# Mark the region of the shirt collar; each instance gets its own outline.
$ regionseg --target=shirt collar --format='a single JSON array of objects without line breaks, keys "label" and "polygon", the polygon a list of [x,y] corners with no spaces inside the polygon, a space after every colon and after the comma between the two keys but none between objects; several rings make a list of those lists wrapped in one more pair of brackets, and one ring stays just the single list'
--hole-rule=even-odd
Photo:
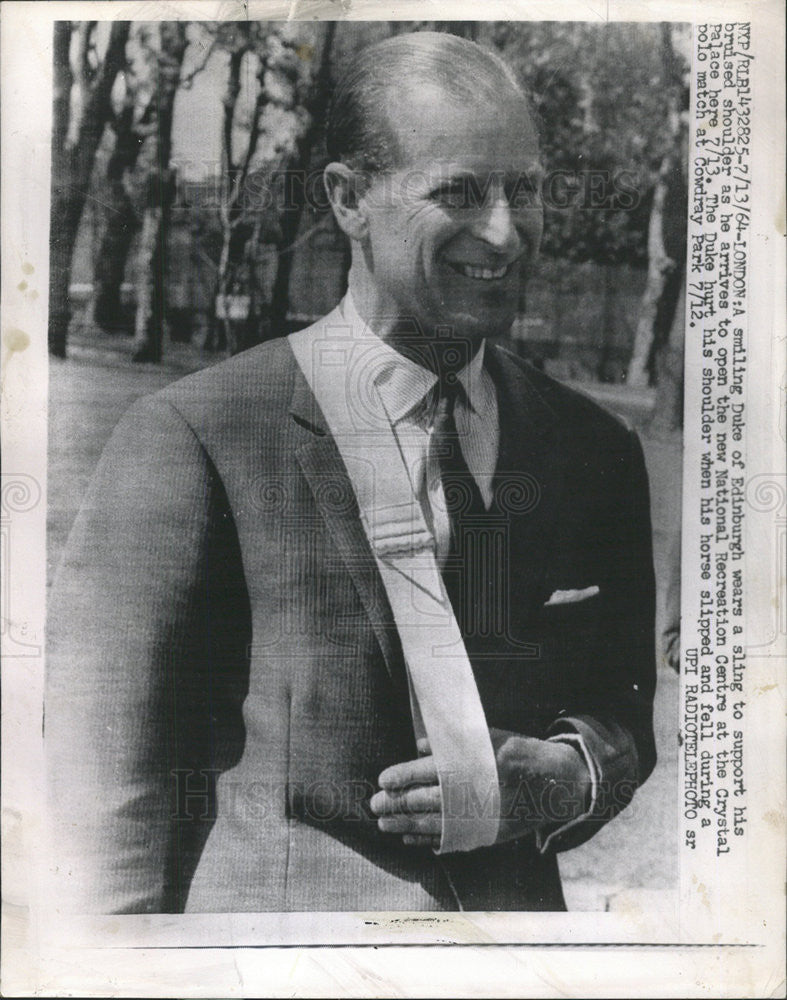
[{"label": "shirt collar", "polygon": [[[438,375],[399,352],[376,334],[358,312],[349,290],[340,305],[344,317],[351,328],[354,340],[368,340],[375,345],[375,352],[379,357],[379,371],[374,377],[375,384],[391,421],[395,423],[405,417],[421,404],[438,381]],[[480,397],[486,341],[482,340],[480,347],[471,360],[456,374],[465,391],[467,405],[475,412],[473,401]]]}]

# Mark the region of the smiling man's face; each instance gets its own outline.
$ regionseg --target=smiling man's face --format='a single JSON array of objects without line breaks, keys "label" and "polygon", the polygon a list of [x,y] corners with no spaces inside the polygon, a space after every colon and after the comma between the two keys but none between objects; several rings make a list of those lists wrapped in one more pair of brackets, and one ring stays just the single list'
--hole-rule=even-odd
[{"label": "smiling man's face", "polygon": [[538,249],[542,231],[542,213],[538,191],[540,168],[536,134],[524,101],[512,94],[493,106],[481,101],[461,107],[436,87],[399,92],[386,111],[395,126],[404,166],[376,178],[364,195],[369,230],[364,250],[380,313],[415,319],[427,337],[436,336],[436,326],[476,345],[484,336],[506,333],[516,314],[523,271]]}]

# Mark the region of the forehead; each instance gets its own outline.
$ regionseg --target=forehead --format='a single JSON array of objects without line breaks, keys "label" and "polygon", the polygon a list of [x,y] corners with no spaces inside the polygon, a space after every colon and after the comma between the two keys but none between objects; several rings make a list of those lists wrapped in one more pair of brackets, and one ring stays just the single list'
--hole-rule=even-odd
[{"label": "forehead", "polygon": [[437,86],[401,89],[390,101],[386,110],[388,121],[397,139],[402,166],[423,169],[450,163],[460,163],[474,169],[507,170],[529,169],[539,158],[537,135],[525,101],[517,95],[504,93],[496,100],[479,97],[463,103]]}]

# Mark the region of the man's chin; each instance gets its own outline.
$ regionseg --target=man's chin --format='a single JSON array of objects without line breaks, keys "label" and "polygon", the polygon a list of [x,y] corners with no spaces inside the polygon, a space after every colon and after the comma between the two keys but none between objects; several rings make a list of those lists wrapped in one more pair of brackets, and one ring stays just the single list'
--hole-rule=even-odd
[{"label": "man's chin", "polygon": [[460,339],[467,339],[473,343],[477,343],[486,338],[504,336],[509,333],[515,317],[515,313],[507,311],[496,314],[494,310],[481,314],[471,313],[459,314],[444,321],[446,326],[451,326],[455,332],[455,336]]},{"label": "man's chin", "polygon": [[512,308],[496,308],[452,309],[438,306],[429,309],[428,316],[423,316],[417,320],[422,335],[428,340],[443,340],[466,341],[477,347],[484,338],[508,335],[516,315],[516,310]]}]

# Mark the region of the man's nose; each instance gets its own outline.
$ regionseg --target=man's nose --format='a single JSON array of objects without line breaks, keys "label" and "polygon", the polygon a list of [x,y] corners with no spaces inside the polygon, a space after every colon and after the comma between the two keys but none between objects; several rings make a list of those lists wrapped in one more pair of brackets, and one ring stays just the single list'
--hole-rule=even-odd
[{"label": "man's nose", "polygon": [[494,200],[480,210],[472,227],[473,236],[485,242],[499,253],[509,255],[518,253],[521,248],[522,240],[514,221],[514,213],[511,206],[505,197],[501,197]]}]

